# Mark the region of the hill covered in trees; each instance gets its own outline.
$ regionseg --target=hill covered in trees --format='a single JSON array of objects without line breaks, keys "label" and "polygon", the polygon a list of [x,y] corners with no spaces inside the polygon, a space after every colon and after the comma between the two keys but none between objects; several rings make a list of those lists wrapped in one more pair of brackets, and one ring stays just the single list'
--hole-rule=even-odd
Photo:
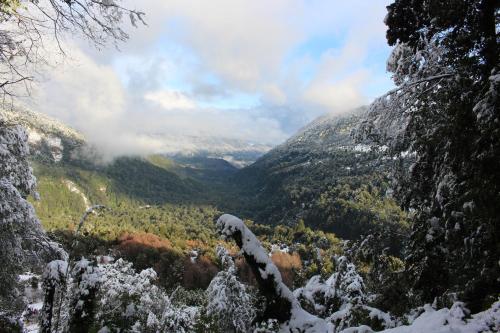
[{"label": "hill covered in trees", "polygon": [[[221,158],[175,156],[121,157],[105,163],[93,148],[88,146],[82,136],[64,125],[27,111],[21,112],[22,117],[9,117],[12,123],[21,123],[28,127],[31,146],[31,158],[34,172],[37,178],[39,199],[32,202],[45,229],[59,242],[69,247],[74,240],[73,234],[84,211],[97,203],[106,206],[106,210],[90,217],[79,238],[79,245],[72,254],[103,255],[112,249],[141,269],[155,267],[163,286],[170,287],[179,284],[189,288],[206,287],[218,269],[214,250],[219,238],[212,222],[224,211],[235,212],[249,219],[254,231],[265,243],[268,249],[288,249],[272,255],[288,284],[298,286],[316,273],[328,274],[334,266],[320,259],[341,251],[340,239],[330,232],[340,233],[342,238],[358,239],[376,229],[381,232],[385,226],[399,231],[407,228],[404,215],[386,193],[388,189],[387,166],[378,159],[379,153],[368,146],[355,143],[351,136],[364,110],[357,110],[351,114],[320,118],[288,141],[262,157],[253,165],[239,170]],[[394,256],[399,254],[403,237],[384,237]],[[254,281],[247,269],[241,271],[243,280]],[[267,192],[258,188],[263,184],[269,187]],[[321,256],[317,257],[314,249],[319,249]],[[331,205],[327,200],[335,200],[336,205]],[[329,182],[320,181],[328,175]],[[280,217],[280,212],[291,211]]]},{"label": "hill covered in trees", "polygon": [[336,233],[343,238],[356,239],[361,235],[372,232],[379,227],[387,226],[402,230],[406,227],[406,214],[400,209],[392,198],[391,179],[388,174],[393,160],[383,157],[382,151],[386,148],[373,145],[369,142],[356,142],[353,134],[366,113],[366,107],[339,115],[325,115],[312,122],[284,143],[275,148],[251,165],[238,171],[232,179],[237,188],[241,189],[239,196],[245,200],[246,213],[260,223],[294,225],[301,219],[308,226]]}]

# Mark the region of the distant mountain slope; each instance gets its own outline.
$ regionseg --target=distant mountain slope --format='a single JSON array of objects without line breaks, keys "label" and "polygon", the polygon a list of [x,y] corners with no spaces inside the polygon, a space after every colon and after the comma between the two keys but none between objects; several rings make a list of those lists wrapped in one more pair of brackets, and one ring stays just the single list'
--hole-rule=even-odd
[{"label": "distant mountain slope", "polygon": [[0,109],[0,117],[13,125],[18,124],[22,125],[27,129],[29,136],[29,141],[31,152],[36,158],[49,162],[53,162],[68,161],[77,155],[79,150],[84,146],[85,141],[83,135],[71,128],[47,116],[21,108],[17,108],[9,110]]},{"label": "distant mountain slope", "polygon": [[380,158],[380,153],[371,149],[369,145],[356,143],[351,134],[363,116],[366,108],[360,108],[343,115],[325,115],[312,122],[284,143],[273,149],[251,165],[239,171],[234,177],[235,187],[240,189],[247,215],[260,223],[277,224],[294,224],[303,219],[307,225],[317,227],[338,233],[341,237],[354,238],[375,226],[388,223],[398,223],[404,220],[404,215],[385,193],[390,192],[387,174],[387,161]]},{"label": "distant mountain slope", "polygon": [[216,159],[222,159],[239,168],[252,164],[258,158],[270,150],[272,146],[265,144],[260,144],[243,140],[224,138],[211,137],[189,136],[171,136],[164,134],[151,136],[155,139],[163,143],[163,151],[170,157],[175,159],[196,158],[202,157]]},{"label": "distant mountain slope", "polygon": [[42,220],[61,221],[76,220],[83,210],[91,204],[102,203],[117,208],[125,206],[132,209],[150,205],[178,205],[209,206],[255,220],[259,223],[296,225],[301,219],[309,226],[332,231],[345,238],[355,238],[375,227],[388,225],[397,226],[404,222],[404,215],[389,196],[390,190],[386,173],[388,161],[381,159],[379,151],[374,151],[367,145],[355,143],[350,134],[363,116],[365,109],[361,108],[350,113],[339,116],[326,115],[317,119],[281,145],[273,149],[249,166],[238,169],[224,159],[212,158],[207,155],[177,155],[169,157],[158,155],[143,157],[120,157],[104,165],[95,150],[87,145],[83,136],[69,127],[36,113],[25,110],[2,112],[1,116],[13,123],[21,123],[28,128],[32,150],[34,170],[39,182],[39,190],[42,200],[35,205]]},{"label": "distant mountain slope", "polygon": [[[211,204],[217,196],[213,194],[213,187],[217,187],[219,183],[237,170],[234,166],[224,160],[207,157],[176,157],[175,159],[160,155],[144,157],[125,157],[117,158],[105,164],[96,149],[88,145],[83,135],[68,126],[41,114],[23,109],[17,108],[12,110],[0,110],[0,116],[12,125],[21,124],[27,129],[35,174],[39,181],[42,200],[38,205],[40,209],[53,198],[62,198],[59,192],[63,192],[75,202],[70,205],[79,214],[88,205],[98,203],[107,203],[113,198],[136,201],[137,205],[152,204]],[[57,214],[56,202],[51,202],[53,214]]]}]

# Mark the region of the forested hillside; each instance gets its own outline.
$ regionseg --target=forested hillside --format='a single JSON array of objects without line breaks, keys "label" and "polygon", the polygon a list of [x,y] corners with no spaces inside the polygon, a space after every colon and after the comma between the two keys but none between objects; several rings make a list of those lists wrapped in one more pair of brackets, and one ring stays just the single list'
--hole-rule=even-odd
[{"label": "forested hillside", "polygon": [[406,213],[400,210],[391,195],[392,191],[389,170],[393,162],[382,154],[385,147],[376,146],[368,142],[355,142],[353,135],[366,113],[366,108],[361,108],[342,115],[325,115],[314,121],[284,143],[275,148],[248,167],[240,170],[232,179],[244,201],[245,213],[260,223],[294,225],[301,219],[308,226],[334,232],[343,238],[354,239],[380,228],[389,227],[401,233],[406,227]]},{"label": "forested hillside", "polygon": [[143,205],[183,204],[200,205],[211,205],[220,210],[239,211],[241,215],[264,224],[294,226],[301,220],[308,226],[336,233],[345,238],[355,239],[373,229],[386,225],[396,229],[405,227],[405,215],[391,198],[390,179],[388,173],[392,160],[380,158],[382,148],[354,142],[352,134],[358,125],[365,108],[344,115],[320,117],[286,142],[260,158],[252,165],[239,170],[224,160],[200,156],[174,156],[124,157],[105,162],[97,152],[99,147],[89,147],[82,136],[68,127],[53,120],[43,119],[35,113],[20,110],[15,117],[13,113],[5,113],[10,122],[28,125],[32,149],[31,154],[42,200],[36,204],[43,221],[47,220],[50,211],[51,224],[62,225],[57,221],[68,219],[61,211],[71,212],[74,218],[81,213],[83,208],[98,203],[109,206],[124,205],[127,200]]},{"label": "forested hillside", "polygon": [[68,224],[68,215],[75,222],[83,210],[93,204],[103,204],[109,207],[129,206],[133,203],[138,206],[165,205],[211,206],[221,211],[231,211],[262,224],[295,226],[301,221],[307,226],[335,233],[343,238],[356,239],[377,229],[391,228],[400,234],[407,226],[406,217],[391,197],[389,169],[392,164],[392,159],[381,158],[384,147],[372,146],[367,143],[356,143],[352,135],[366,112],[366,107],[343,115],[328,115],[317,119],[283,144],[261,157],[252,165],[239,170],[224,160],[202,156],[196,157],[177,156],[121,157],[109,162],[102,161],[95,148],[88,146],[81,135],[64,125],[48,119],[42,121],[36,113],[21,110],[22,119],[7,113],[13,123],[23,123],[29,127],[34,172],[38,179],[41,198],[35,205],[42,220],[59,227]]}]

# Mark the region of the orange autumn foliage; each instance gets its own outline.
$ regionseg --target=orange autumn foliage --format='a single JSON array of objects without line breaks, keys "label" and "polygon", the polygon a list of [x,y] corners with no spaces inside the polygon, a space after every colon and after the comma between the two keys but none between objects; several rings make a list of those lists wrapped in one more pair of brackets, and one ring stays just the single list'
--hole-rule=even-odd
[{"label": "orange autumn foliage", "polygon": [[167,239],[161,238],[159,236],[149,233],[125,233],[119,237],[118,242],[119,240],[119,247],[124,248],[135,247],[140,246],[144,246],[156,249],[168,249],[172,248],[171,242]]},{"label": "orange autumn foliage", "polygon": [[302,263],[299,254],[295,252],[291,254],[284,252],[277,251],[272,253],[271,259],[279,270],[282,276],[283,281],[287,286],[292,287],[295,274],[295,272],[302,268]]}]

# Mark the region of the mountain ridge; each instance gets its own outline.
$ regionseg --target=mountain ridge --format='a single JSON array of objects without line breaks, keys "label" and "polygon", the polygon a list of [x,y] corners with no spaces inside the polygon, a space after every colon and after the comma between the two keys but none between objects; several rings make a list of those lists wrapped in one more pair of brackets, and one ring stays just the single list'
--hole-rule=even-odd
[{"label": "mountain ridge", "polygon": [[[272,149],[250,165],[239,169],[226,160],[205,155],[178,155],[170,157],[158,154],[145,157],[120,157],[107,164],[92,163],[92,149],[85,149],[85,142],[69,130],[60,129],[46,133],[35,147],[33,156],[35,172],[43,188],[67,188],[70,181],[80,192],[80,202],[83,194],[90,203],[106,202],[118,197],[137,202],[137,206],[148,205],[181,204],[208,205],[266,224],[294,226],[302,220],[309,226],[336,233],[345,238],[355,238],[372,228],[387,224],[396,224],[406,219],[390,196],[390,180],[387,175],[388,161],[381,158],[380,152],[366,143],[356,142],[351,134],[363,117],[366,107],[361,107],[350,112],[338,115],[327,114],[316,119],[280,145]],[[55,132],[69,137],[60,137],[61,144],[44,147],[51,143]],[[77,206],[89,206],[84,201]],[[28,124],[33,132],[34,124]]]},{"label": "mountain ridge", "polygon": [[250,218],[265,224],[280,225],[296,225],[301,219],[309,226],[336,233],[345,238],[356,238],[370,229],[393,223],[394,228],[405,219],[405,215],[390,196],[389,160],[382,158],[379,147],[372,146],[369,142],[357,142],[351,134],[363,118],[367,107],[362,107],[340,115],[325,115],[308,124],[284,143],[276,147],[249,166],[238,171],[233,180],[238,188],[245,189],[239,194],[250,207],[247,211]]}]

